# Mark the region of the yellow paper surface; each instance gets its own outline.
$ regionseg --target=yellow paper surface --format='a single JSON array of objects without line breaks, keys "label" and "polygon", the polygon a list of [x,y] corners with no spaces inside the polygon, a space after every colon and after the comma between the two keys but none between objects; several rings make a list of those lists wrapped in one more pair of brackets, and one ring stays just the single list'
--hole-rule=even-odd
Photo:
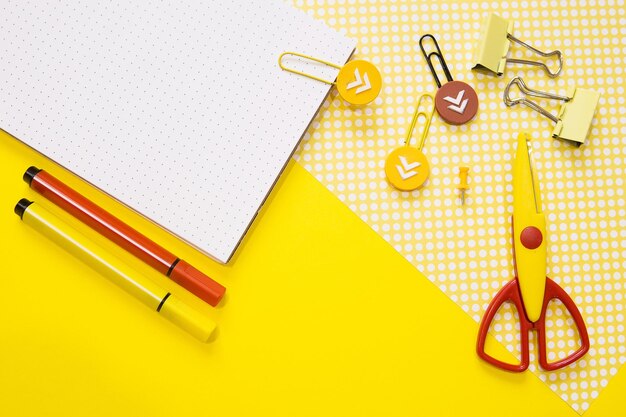
[{"label": "yellow paper surface", "polygon": [[[494,369],[478,359],[474,352],[477,324],[301,167],[291,163],[230,266],[218,265],[0,132],[0,232],[0,252],[4,258],[0,289],[3,295],[0,305],[0,416],[179,416],[205,414],[225,416],[381,416],[432,415],[443,416],[526,415],[575,416],[575,412],[531,372],[515,375]],[[97,203],[172,250],[228,287],[222,307],[213,309],[77,223],[30,190],[20,177],[30,164],[43,167]],[[11,210],[22,196],[40,202],[138,270],[219,323],[216,338],[211,344],[201,344],[21,222]],[[621,371],[586,416],[620,415],[626,379]],[[491,341],[497,355],[507,355],[505,348]]]},{"label": "yellow paper surface", "polygon": [[[354,59],[366,59],[377,65],[383,77],[383,91],[375,102],[362,108],[348,107],[336,93],[326,103],[295,158],[477,322],[501,285],[514,277],[510,225],[512,210],[512,165],[518,132],[530,132],[548,226],[548,275],[568,292],[583,314],[591,337],[591,350],[583,360],[558,372],[546,373],[538,369],[536,351],[531,350],[531,369],[579,413],[586,410],[626,360],[624,301],[626,297],[626,207],[624,193],[626,130],[624,91],[625,33],[625,9],[623,1],[574,5],[533,2],[404,1],[316,2],[294,1],[296,5],[359,41]],[[453,78],[471,84],[479,94],[479,112],[472,122],[462,126],[450,126],[436,115],[422,150],[430,162],[430,179],[421,190],[408,193],[396,191],[386,180],[383,167],[388,154],[403,144],[420,93],[436,93],[436,85],[419,48],[419,38],[429,32],[436,37]],[[573,85],[600,91],[601,97],[587,143],[578,149],[550,137],[555,123],[521,106],[507,108],[501,99],[505,85],[518,74],[530,87],[563,95]],[[515,22],[514,36],[542,50],[561,49],[564,59],[563,73],[552,80],[541,70],[510,64],[502,77],[472,72],[474,52],[484,18],[489,10]],[[569,319],[556,304],[551,304],[547,315],[549,360],[564,356],[577,347],[576,334]],[[518,352],[519,338],[515,328],[515,311],[507,307],[498,316],[497,338],[512,352]],[[460,166],[470,166],[466,206],[459,207],[458,171]],[[520,47],[513,45],[509,56],[537,59]],[[558,113],[560,101],[539,102],[554,114]]]},{"label": "yellow paper surface", "polygon": [[[0,416],[170,416],[174,415],[267,416],[492,416],[576,416],[576,412],[531,372],[515,375],[500,371],[480,361],[474,352],[477,323],[321,185],[297,163],[288,168],[229,267],[216,264],[0,132],[0,253],[4,262],[0,280]],[[219,326],[216,341],[203,346],[20,222],[11,210],[20,197],[35,199],[55,211],[20,179],[30,164],[44,168],[226,285],[229,289],[223,306],[214,310],[56,210],[58,214],[130,264],[215,320]],[[443,16],[443,10],[418,2],[385,5],[378,3],[334,2],[332,7],[312,2],[298,4],[336,27],[367,26],[377,23],[369,15],[391,11],[409,16],[413,6],[420,16]],[[624,414],[625,371],[609,378],[611,382],[593,402],[584,416],[612,416]],[[619,143],[623,98],[612,98],[602,129],[593,133],[589,150],[601,152],[601,160],[620,156],[605,152],[605,136],[610,135],[611,153]],[[379,31],[396,66],[412,66],[421,86],[431,85],[411,39],[392,39],[391,33]],[[346,129],[333,125],[354,112],[331,100],[325,110],[332,109],[310,133],[328,139],[348,136]],[[400,140],[401,127],[379,127],[366,109],[354,117],[353,135],[362,135],[369,129],[381,130],[389,139]],[[600,271],[603,263],[624,262],[611,257],[623,244],[609,252],[591,247],[568,267],[585,259],[592,271]],[[536,116],[515,110],[509,118],[545,132],[549,125]],[[380,96],[394,109],[403,108],[406,127],[413,112],[409,103],[394,103],[395,89]],[[560,175],[577,175],[605,172],[604,164],[593,159],[592,167],[563,170]],[[608,206],[608,188],[600,197],[594,185],[589,199],[607,213],[621,208]],[[510,267],[508,238],[497,245],[503,271]],[[491,278],[489,298],[509,276],[509,270]],[[449,183],[438,187],[453,203],[453,172]],[[503,141],[501,159],[510,165],[512,148]],[[590,8],[576,8],[577,19],[591,19]],[[614,66],[610,76],[616,84],[624,75]],[[370,109],[391,122],[379,103]],[[402,17],[386,17],[388,23],[403,27]],[[563,212],[577,211],[562,195]],[[410,37],[422,29],[411,24],[404,30]],[[490,341],[497,354],[508,355],[504,347]],[[499,123],[504,111],[488,117],[489,123]],[[560,146],[540,135],[544,147]],[[324,141],[309,144],[331,152]],[[623,11],[616,11],[609,19],[623,20]],[[352,172],[377,172],[366,165]],[[617,37],[610,47],[612,51],[624,42]],[[587,220],[608,222],[597,213]],[[466,146],[481,139],[464,136]],[[613,352],[606,352],[606,361],[619,357]],[[544,10],[530,2],[526,5],[543,14]],[[423,269],[430,278],[444,275]],[[425,153],[437,141],[428,138]],[[589,261],[598,255],[602,261],[599,266]],[[490,175],[506,176],[504,167]],[[470,199],[476,190],[470,176]],[[499,215],[508,215],[510,200]],[[478,6],[465,11],[473,17]],[[481,298],[481,310],[489,300]],[[452,72],[459,78],[463,68]],[[322,156],[316,163],[328,163]],[[613,179],[612,186],[624,184]]]}]

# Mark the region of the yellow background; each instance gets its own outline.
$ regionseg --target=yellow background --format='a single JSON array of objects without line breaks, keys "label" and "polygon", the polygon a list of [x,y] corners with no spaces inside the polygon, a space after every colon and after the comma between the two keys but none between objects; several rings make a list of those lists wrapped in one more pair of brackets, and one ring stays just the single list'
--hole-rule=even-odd
[{"label": "yellow background", "polygon": [[[216,264],[4,134],[0,134],[0,252],[2,256],[0,319],[0,416],[223,415],[312,416],[423,415],[574,416],[579,415],[531,371],[516,376],[493,368],[479,360],[474,351],[478,324],[296,162],[290,164],[229,267]],[[221,308],[212,309],[63,214],[31,191],[20,177],[30,164],[44,168],[229,287]],[[216,320],[219,327],[216,339],[209,345],[200,344],[20,222],[12,208],[21,197],[31,198],[51,209],[137,269]],[[608,384],[584,416],[622,415],[626,374],[622,369]],[[313,2],[301,2],[297,5],[320,13]],[[490,343],[499,356],[508,354],[502,346]],[[532,127],[543,130],[550,124],[532,121]],[[421,71],[424,83],[431,75]],[[422,61],[413,65],[423,70]]]},{"label": "yellow background", "polygon": [[[442,415],[532,415],[576,416],[575,412],[531,372],[517,375],[501,372],[480,361],[474,353],[477,324],[300,166],[292,161],[230,267],[217,265],[42,158],[7,135],[1,134],[0,252],[3,258],[0,312],[0,416],[86,415],[90,416],[135,415],[165,416],[191,414],[232,416],[253,415],[289,416]],[[205,345],[188,336],[23,224],[13,212],[13,205],[23,196],[55,209],[32,192],[20,178],[30,164],[41,166],[221,281],[229,290],[222,308],[211,309],[85,229],[80,228],[135,267],[216,320],[220,328],[215,342]],[[621,394],[626,387],[626,373],[620,372],[592,405],[586,416],[614,415],[624,407]],[[504,347],[494,346],[503,355]]]}]

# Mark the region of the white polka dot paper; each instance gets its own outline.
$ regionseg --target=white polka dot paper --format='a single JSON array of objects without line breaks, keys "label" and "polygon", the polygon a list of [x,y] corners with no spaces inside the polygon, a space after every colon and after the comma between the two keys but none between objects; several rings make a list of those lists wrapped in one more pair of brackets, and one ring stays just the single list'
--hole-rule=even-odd
[{"label": "white polka dot paper", "polygon": [[[538,368],[535,341],[531,336],[531,369],[579,413],[585,412],[626,360],[624,305],[626,293],[626,208],[624,190],[626,151],[626,115],[624,70],[626,59],[626,15],[623,1],[572,2],[518,1],[492,2],[455,2],[299,0],[294,4],[358,41],[356,56],[375,63],[383,75],[383,91],[374,103],[363,108],[350,108],[335,93],[328,98],[297,153],[297,160],[465,311],[478,321],[495,293],[514,276],[510,224],[512,209],[512,164],[518,131],[528,131],[533,138],[533,156],[538,173],[548,226],[548,275],[565,289],[581,310],[590,334],[591,350],[581,361],[551,374]],[[398,192],[385,180],[384,165],[388,153],[402,144],[420,94],[437,89],[418,46],[419,38],[428,32],[436,36],[453,77],[475,87],[481,105],[474,121],[464,126],[450,126],[435,116],[423,150],[431,164],[431,177],[420,191]],[[564,94],[571,85],[597,90],[602,94],[587,142],[580,149],[551,138],[553,122],[523,107],[506,108],[501,99],[508,80],[519,75],[534,89]],[[538,68],[508,65],[502,78],[469,71],[484,17],[489,10],[515,22],[515,36],[542,50],[561,49],[564,59],[563,73],[551,80]],[[554,360],[576,349],[576,329],[562,306],[553,301],[547,314],[549,360]],[[520,349],[515,310],[505,306],[499,313],[491,332],[514,353]],[[465,206],[461,207],[457,187],[459,166],[471,167]],[[536,58],[515,44],[510,52],[517,57]],[[541,100],[540,104],[556,115],[559,103]]]}]

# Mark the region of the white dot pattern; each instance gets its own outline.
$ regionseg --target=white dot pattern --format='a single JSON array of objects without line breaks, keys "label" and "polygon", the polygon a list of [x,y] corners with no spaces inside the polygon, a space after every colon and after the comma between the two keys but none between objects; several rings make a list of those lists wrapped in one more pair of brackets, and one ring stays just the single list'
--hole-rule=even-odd
[{"label": "white dot pattern", "polygon": [[[229,258],[331,87],[281,70],[276,60],[283,51],[298,49],[342,64],[354,50],[354,42],[278,0],[215,0],[202,2],[165,0],[160,2],[126,1],[103,2],[83,1],[10,1],[0,4],[0,127],[224,263]],[[329,67],[317,69],[323,77],[335,78],[338,70]]]},{"label": "white dot pattern", "polygon": [[[535,338],[531,338],[531,369],[579,413],[584,412],[626,360],[624,301],[626,293],[626,206],[624,197],[626,117],[624,70],[626,51],[626,22],[624,1],[571,2],[513,1],[472,3],[460,1],[422,2],[341,1],[337,0],[299,1],[293,3],[335,28],[358,40],[357,57],[377,64],[383,76],[383,92],[373,104],[360,108],[349,107],[335,94],[327,100],[296,155],[297,160],[475,320],[479,321],[494,294],[514,276],[510,223],[512,211],[512,165],[518,132],[527,130],[533,138],[534,158],[539,177],[548,227],[548,275],[572,297],[582,313],[588,327],[592,349],[582,360],[558,372],[543,372],[537,365]],[[435,115],[423,150],[431,164],[431,176],[423,189],[412,192],[398,192],[387,183],[383,167],[387,154],[402,144],[420,93],[435,93],[435,84],[418,47],[419,37],[427,33],[435,34],[454,78],[471,84],[478,93],[480,105],[475,121],[463,126],[449,126]],[[536,89],[564,94],[571,84],[601,92],[599,106],[586,144],[579,148],[551,139],[552,122],[525,108],[506,108],[501,95],[508,81],[518,74]],[[502,78],[470,71],[474,49],[484,17],[489,10],[515,22],[515,36],[543,50],[562,49],[565,66],[559,79],[548,79],[542,71],[510,64]],[[572,321],[559,303],[551,303],[547,315],[549,361],[575,350],[577,341]],[[493,322],[492,333],[513,352],[519,352],[515,310],[506,304]],[[471,167],[466,205],[460,208],[457,189],[459,165]],[[511,47],[514,55],[534,58],[518,46]],[[559,102],[540,102],[556,115]]]}]

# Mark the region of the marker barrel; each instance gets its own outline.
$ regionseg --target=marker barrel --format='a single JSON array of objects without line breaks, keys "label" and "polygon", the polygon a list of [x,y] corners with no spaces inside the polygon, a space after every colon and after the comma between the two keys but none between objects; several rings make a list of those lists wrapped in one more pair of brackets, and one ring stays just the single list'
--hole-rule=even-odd
[{"label": "marker barrel", "polygon": [[15,211],[24,222],[63,248],[152,309],[158,312],[172,322],[203,342],[207,342],[216,327],[214,322],[196,310],[191,308],[164,289],[152,281],[133,270],[116,257],[112,255],[58,217],[39,205],[23,199],[16,206]]},{"label": "marker barrel", "polygon": [[214,307],[218,304],[226,291],[225,287],[215,281],[205,274],[193,267],[153,241],[74,190],[47,172],[31,166],[24,174],[24,179],[30,186],[34,190],[76,218],[121,247],[151,266]]}]

